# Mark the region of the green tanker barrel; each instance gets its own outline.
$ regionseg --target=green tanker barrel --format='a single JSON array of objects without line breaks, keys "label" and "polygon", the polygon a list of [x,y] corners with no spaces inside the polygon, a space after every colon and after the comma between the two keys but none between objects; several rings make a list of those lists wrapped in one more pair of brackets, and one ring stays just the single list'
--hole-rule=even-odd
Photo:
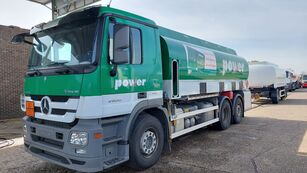
[{"label": "green tanker barrel", "polygon": [[234,50],[212,43],[192,37],[173,31],[163,28],[159,28],[160,34],[162,55],[163,61],[163,74],[164,80],[170,80],[172,75],[171,68],[171,64],[173,60],[177,61],[179,65],[179,80],[247,80],[248,76],[248,65],[247,61],[243,58],[238,56]]}]

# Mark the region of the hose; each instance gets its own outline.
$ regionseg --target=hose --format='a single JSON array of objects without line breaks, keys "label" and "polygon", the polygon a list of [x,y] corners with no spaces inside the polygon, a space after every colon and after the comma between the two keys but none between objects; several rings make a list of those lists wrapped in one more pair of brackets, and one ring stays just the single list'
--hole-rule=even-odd
[{"label": "hose", "polygon": [[4,138],[0,138],[0,149],[13,145],[15,143],[14,140],[12,140]]}]

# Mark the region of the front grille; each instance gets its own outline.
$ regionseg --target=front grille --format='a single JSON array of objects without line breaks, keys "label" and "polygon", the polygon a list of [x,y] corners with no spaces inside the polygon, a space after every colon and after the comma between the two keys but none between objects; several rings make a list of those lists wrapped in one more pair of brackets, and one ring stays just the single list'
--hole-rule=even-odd
[{"label": "front grille", "polygon": [[65,115],[67,112],[72,113],[76,113],[76,110],[62,109],[52,109],[51,114],[60,115]]},{"label": "front grille", "polygon": [[65,158],[59,155],[43,150],[35,147],[31,147],[30,150],[32,152],[39,155],[49,159],[51,159],[58,162],[65,164],[69,164],[69,161]]},{"label": "front grille", "polygon": [[73,164],[82,165],[86,164],[85,163],[85,161],[81,161],[73,159],[70,159]]},{"label": "front grille", "polygon": [[[65,115],[67,113],[76,113],[76,110],[64,109],[59,109],[53,108],[51,112],[51,114],[56,115]],[[41,108],[40,107],[36,107],[34,108],[35,112],[37,112],[41,113]]]},{"label": "front grille", "polygon": [[31,134],[31,137],[33,141],[52,147],[59,149],[63,149],[64,145],[64,142],[62,142],[46,138]]},{"label": "front grille", "polygon": [[[47,96],[52,100],[50,101],[57,102],[66,102],[70,99],[78,99],[81,97],[77,96]],[[40,101],[45,95],[32,95],[30,96],[32,100],[36,101]]]},{"label": "front grille", "polygon": [[[69,158],[66,158],[62,156],[55,154],[45,150],[31,146],[30,149],[31,152],[37,154],[41,156],[55,161],[58,162],[68,165],[70,165],[69,161],[67,160],[69,159],[70,160],[72,164],[79,165],[84,165],[87,163],[84,161],[78,160]],[[28,147],[26,148],[29,148],[29,144]]]},{"label": "front grille", "polygon": [[77,119],[74,121],[70,123],[66,123],[53,121],[46,120],[34,118],[31,118],[30,120],[31,122],[36,124],[45,125],[53,127],[63,128],[66,129],[70,129],[75,126],[78,122],[78,119]]},{"label": "front grille", "polygon": [[[48,96],[50,99],[49,107],[51,103],[56,103],[59,105],[63,105],[59,107],[52,107],[51,114],[53,115],[57,115],[62,116],[66,114],[67,113],[75,113],[78,112],[74,109],[65,109],[65,103],[66,105],[71,98],[74,104],[73,106],[78,106],[75,104],[77,104],[76,100],[80,98],[79,97],[63,96]],[[36,113],[42,113],[41,110],[42,98],[43,100],[44,95],[31,95],[31,100],[38,102],[36,105],[36,107],[34,109]]]}]

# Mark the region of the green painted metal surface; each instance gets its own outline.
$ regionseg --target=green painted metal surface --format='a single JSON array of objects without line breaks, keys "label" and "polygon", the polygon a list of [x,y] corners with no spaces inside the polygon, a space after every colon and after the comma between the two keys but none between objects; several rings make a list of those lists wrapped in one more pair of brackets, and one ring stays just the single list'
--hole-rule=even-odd
[{"label": "green painted metal surface", "polygon": [[248,77],[248,65],[247,61],[243,58],[238,56],[234,50],[215,44],[192,37],[173,31],[160,27],[159,29],[161,36],[162,57],[163,61],[163,80],[171,80],[172,71],[171,64],[174,59],[179,62],[179,79],[182,80],[246,80]]},{"label": "green painted metal surface", "polygon": [[79,75],[65,75],[49,76],[27,77],[25,79],[24,87],[24,91],[26,95],[44,95],[73,96],[78,96],[80,95],[80,91],[83,78],[83,74]]}]

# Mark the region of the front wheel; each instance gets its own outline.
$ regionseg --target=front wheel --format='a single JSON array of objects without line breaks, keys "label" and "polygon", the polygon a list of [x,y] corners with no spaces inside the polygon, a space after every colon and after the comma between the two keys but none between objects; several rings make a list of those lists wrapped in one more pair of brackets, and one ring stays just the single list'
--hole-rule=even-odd
[{"label": "front wheel", "polygon": [[148,168],[154,165],[159,159],[161,155],[163,147],[164,142],[164,138],[163,127],[158,119],[148,114],[143,114],[136,122],[135,126],[132,132],[130,142],[130,157],[129,164],[133,169],[138,170],[143,170]]}]

